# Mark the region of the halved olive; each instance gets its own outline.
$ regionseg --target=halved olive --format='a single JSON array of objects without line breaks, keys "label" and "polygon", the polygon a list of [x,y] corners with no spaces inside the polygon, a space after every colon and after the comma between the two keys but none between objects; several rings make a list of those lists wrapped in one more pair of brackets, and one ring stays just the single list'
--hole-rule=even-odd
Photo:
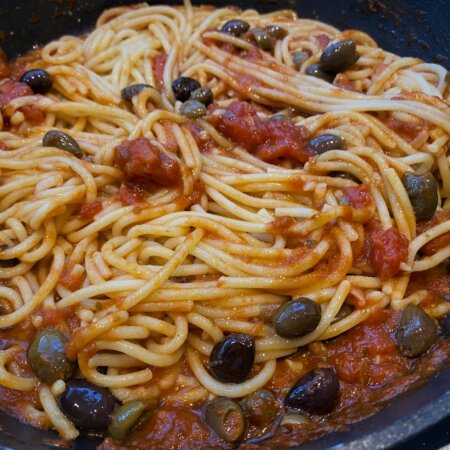
[{"label": "halved olive", "polygon": [[52,383],[59,379],[68,380],[72,375],[76,366],[68,358],[65,351],[66,338],[60,332],[54,328],[46,328],[35,337],[28,350],[28,361],[33,371],[40,380],[50,383]]},{"label": "halved olive", "polygon": [[353,312],[354,308],[350,305],[346,303],[344,303],[341,307],[339,311],[332,321],[331,324],[333,324],[338,322],[347,317]]},{"label": "halved olive", "polygon": [[450,313],[449,313],[442,319],[440,323],[442,337],[443,335],[445,338],[449,338],[450,336]]},{"label": "halved olive", "polygon": [[130,102],[134,96],[138,94],[144,89],[149,88],[153,88],[151,85],[147,84],[133,84],[122,89],[121,92],[121,96],[123,100],[128,101]]},{"label": "halved olive", "polygon": [[202,103],[206,106],[210,105],[213,101],[213,94],[210,88],[208,87],[200,87],[191,93],[189,100],[193,100],[198,101]]},{"label": "halved olive", "polygon": [[336,75],[325,71],[320,64],[312,64],[306,68],[305,73],[306,75],[313,76],[328,82],[328,83],[332,83],[334,80],[335,76]]},{"label": "halved olive", "polygon": [[292,58],[294,66],[297,70],[299,70],[303,62],[310,56],[308,52],[304,51],[299,51],[294,54]]},{"label": "halved olive", "polygon": [[245,416],[240,406],[231,400],[226,398],[220,398],[213,401],[206,406],[204,416],[205,421],[221,439],[230,443],[238,441],[243,435],[245,428]]},{"label": "halved olive", "polygon": [[251,25],[244,21],[240,20],[231,20],[227,22],[222,26],[221,31],[232,35],[238,37],[249,30]]},{"label": "halved olive", "polygon": [[83,379],[77,379],[67,383],[65,392],[60,396],[59,401],[60,406],[64,413],[73,421],[75,425],[87,429],[103,429],[109,426],[111,420],[110,415],[114,408],[115,404],[114,398],[107,388],[99,387],[88,381]]},{"label": "halved olive", "polygon": [[278,40],[282,39],[287,36],[288,32],[286,29],[278,25],[269,25],[264,28],[264,29],[269,35],[270,36]]},{"label": "halved olive", "polygon": [[303,336],[314,330],[321,320],[321,307],[315,302],[308,298],[301,297],[287,302],[280,306],[273,317],[273,325],[277,334],[285,338],[293,338]]},{"label": "halved olive", "polygon": [[340,389],[339,381],[334,371],[329,368],[316,368],[299,379],[290,390],[285,400],[285,404],[290,407],[303,409],[303,410],[312,414],[328,414],[334,409],[338,402]]},{"label": "halved olive", "polygon": [[51,89],[53,82],[52,78],[48,72],[43,69],[33,69],[26,72],[21,76],[20,81],[28,85],[32,90],[36,94],[46,94]]},{"label": "halved olive", "polygon": [[321,56],[320,60],[323,70],[334,73],[342,72],[354,64],[359,59],[359,55],[356,50],[356,43],[352,40],[344,40],[344,41],[332,44],[325,48]]},{"label": "halved olive", "polygon": [[172,82],[172,89],[176,100],[183,102],[187,101],[192,93],[192,92],[201,87],[200,83],[196,80],[189,77],[185,77],[181,76],[176,79]]},{"label": "halved olive", "polygon": [[69,135],[59,130],[52,130],[47,132],[43,138],[43,145],[49,147],[55,147],[68,152],[71,153],[78,158],[83,158],[83,153],[79,145],[76,140]]},{"label": "halved olive", "polygon": [[397,346],[402,354],[408,357],[416,357],[426,352],[436,340],[437,334],[436,325],[433,319],[429,316],[419,307],[415,305],[408,305],[403,311],[398,329],[396,333]]},{"label": "halved olive", "polygon": [[401,179],[410,200],[415,216],[417,220],[429,220],[434,214],[438,205],[438,186],[436,180],[432,174],[428,173],[424,175],[416,175],[411,172],[405,172]]},{"label": "halved olive", "polygon": [[111,422],[108,428],[108,434],[114,439],[123,439],[139,418],[145,409],[144,403],[140,401],[130,401],[116,408],[111,415]]},{"label": "halved olive", "polygon": [[220,381],[228,383],[239,383],[245,380],[249,373],[253,365],[255,357],[255,343],[251,335],[245,334],[232,333],[216,343],[210,355],[208,367],[215,378]]},{"label": "halved olive", "polygon": [[180,113],[187,117],[192,119],[196,119],[201,117],[205,115],[207,111],[206,106],[202,103],[198,101],[194,100],[188,100],[181,105],[180,109]]},{"label": "halved olive", "polygon": [[279,409],[276,398],[273,392],[267,389],[262,389],[245,397],[242,401],[242,406],[245,415],[249,422],[257,426],[261,426],[272,422],[276,416]]},{"label": "halved olive", "polygon": [[307,151],[312,154],[319,155],[328,151],[338,149],[344,149],[345,147],[344,140],[339,135],[329,134],[323,134],[312,139],[308,142],[307,147]]},{"label": "halved olive", "polygon": [[272,37],[267,32],[260,28],[256,28],[251,31],[255,40],[257,46],[263,50],[269,52],[273,50],[274,46],[274,41]]}]

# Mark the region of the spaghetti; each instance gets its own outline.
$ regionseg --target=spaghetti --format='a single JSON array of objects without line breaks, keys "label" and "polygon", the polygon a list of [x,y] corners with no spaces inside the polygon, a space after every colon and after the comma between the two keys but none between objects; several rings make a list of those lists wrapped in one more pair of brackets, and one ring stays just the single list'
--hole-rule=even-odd
[{"label": "spaghetti", "polygon": [[[63,438],[74,439],[79,433],[58,398],[67,391],[68,381],[47,382],[31,370],[25,354],[37,332],[53,326],[65,337],[67,359],[76,362],[81,377],[99,387],[108,388],[118,402],[201,404],[219,396],[238,400],[272,384],[288,368],[298,379],[307,369],[294,356],[300,346],[316,351],[323,342],[357,328],[377,312],[402,311],[409,305],[419,305],[429,318],[439,320],[450,312],[441,290],[412,281],[416,272],[439,273],[450,254],[448,203],[450,180],[448,149],[450,131],[449,96],[445,68],[413,58],[402,58],[384,51],[364,32],[352,30],[341,32],[321,22],[297,18],[291,10],[261,15],[253,10],[193,8],[187,0],[183,7],[137,5],[104,11],[94,31],[83,37],[65,36],[8,67],[0,87],[1,118],[0,193],[1,252],[0,323],[3,346],[0,352],[0,386],[22,400],[7,411],[36,426],[56,428]],[[230,333],[253,337],[255,362],[243,382],[224,382],[213,375],[208,362],[213,351]],[[311,331],[283,338],[275,329],[272,315],[291,300],[305,297],[319,306],[319,317]],[[345,41],[356,43],[357,61],[328,81],[315,77],[311,67],[319,63],[328,46]],[[172,83],[181,75],[212,91],[214,101],[207,111],[198,103],[186,105]],[[404,178],[411,175],[417,183],[433,171],[439,192],[419,201],[429,205],[438,194],[431,216],[419,221],[416,193]],[[53,82],[50,92],[38,94],[22,75],[30,69],[44,69]],[[238,17],[250,27],[238,33],[220,31],[223,24]],[[43,137],[54,129],[75,141],[68,150],[59,140],[43,142]],[[291,386],[287,383],[276,391],[284,396]]]}]

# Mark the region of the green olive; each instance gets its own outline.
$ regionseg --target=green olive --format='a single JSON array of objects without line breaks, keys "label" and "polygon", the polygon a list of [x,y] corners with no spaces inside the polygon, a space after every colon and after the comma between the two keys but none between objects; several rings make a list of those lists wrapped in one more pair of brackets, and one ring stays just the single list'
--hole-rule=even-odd
[{"label": "green olive", "polygon": [[190,96],[189,100],[195,100],[199,102],[200,102],[206,106],[210,105],[213,101],[213,94],[210,88],[208,87],[200,87],[192,92]]},{"label": "green olive", "polygon": [[278,40],[284,39],[288,34],[288,31],[284,28],[280,26],[276,25],[269,25],[264,28],[264,29],[269,35],[270,36]]},{"label": "green olive", "polygon": [[140,401],[131,401],[126,403],[125,403],[114,410],[111,415],[111,422],[108,428],[108,434],[114,439],[123,439],[139,418],[145,409],[144,403]]},{"label": "green olive", "polygon": [[341,307],[339,311],[332,321],[331,324],[337,323],[347,317],[353,312],[354,308],[350,305],[346,303],[344,303]]},{"label": "green olive", "polygon": [[282,337],[287,338],[293,338],[303,336],[314,330],[318,325],[321,319],[321,307],[315,302],[308,298],[299,298],[287,302],[280,306],[273,317],[273,325],[277,334]]},{"label": "green olive", "polygon": [[279,409],[276,398],[273,392],[267,389],[262,389],[245,397],[242,401],[242,406],[245,415],[249,422],[257,426],[261,426],[272,422],[275,418]]},{"label": "green olive", "polygon": [[194,100],[188,100],[181,105],[180,109],[180,113],[191,119],[196,119],[201,117],[205,115],[207,111],[206,110],[206,106],[202,103],[200,101]]},{"label": "green olive", "polygon": [[329,83],[333,83],[335,76],[335,74],[325,71],[320,64],[313,64],[309,66],[305,69],[305,74],[311,76],[321,79],[328,82]]},{"label": "green olive", "polygon": [[320,61],[322,67],[325,71],[333,73],[341,72],[347,69],[355,63],[359,59],[359,55],[356,49],[356,43],[352,40],[344,40],[344,41],[332,44],[325,48],[321,56]]},{"label": "green olive", "polygon": [[256,42],[256,45],[263,50],[268,52],[272,51],[274,47],[274,43],[273,39],[269,34],[269,33],[260,28],[256,28],[251,31]]},{"label": "green olive", "polygon": [[432,345],[436,341],[437,333],[436,325],[433,319],[424,312],[420,307],[413,305],[408,305],[403,311],[398,329],[396,333],[397,346],[402,354],[408,357],[416,357],[426,352]]},{"label": "green olive", "polygon": [[417,220],[429,220],[434,214],[438,205],[438,186],[436,180],[432,174],[428,173],[424,175],[416,175],[411,172],[405,172],[401,179],[410,200],[415,215]]},{"label": "green olive", "polygon": [[238,441],[242,436],[244,432],[246,423],[244,414],[240,406],[232,400],[225,398],[219,398],[209,403],[206,407],[204,417],[205,421],[218,436],[225,441],[230,443]]},{"label": "green olive", "polygon": [[81,159],[83,157],[83,153],[81,150],[79,145],[76,140],[69,135],[59,130],[52,130],[47,132],[43,138],[43,145],[49,147],[55,147],[68,152]]},{"label": "green olive", "polygon": [[28,350],[28,360],[33,371],[40,380],[50,383],[60,379],[67,380],[72,376],[75,368],[74,364],[70,362],[66,354],[65,349],[66,338],[57,330],[53,328],[47,328],[36,335]]}]

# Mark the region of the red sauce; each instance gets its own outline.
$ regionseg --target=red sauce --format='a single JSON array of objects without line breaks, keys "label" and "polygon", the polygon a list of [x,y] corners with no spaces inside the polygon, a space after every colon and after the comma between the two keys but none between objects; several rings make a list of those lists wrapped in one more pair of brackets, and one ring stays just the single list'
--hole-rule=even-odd
[{"label": "red sauce", "polygon": [[35,126],[41,125],[44,121],[45,119],[45,115],[40,109],[33,105],[25,105],[17,109],[22,112],[26,120],[30,125]]},{"label": "red sauce", "polygon": [[84,275],[83,273],[74,273],[72,267],[65,266],[60,276],[59,281],[64,287],[73,292],[80,289],[82,285],[83,281]]},{"label": "red sauce", "polygon": [[[437,225],[450,220],[450,210],[443,210],[441,211],[436,211],[433,217],[427,221],[421,221],[416,224],[417,234],[423,233]],[[450,245],[450,232],[446,232],[432,240],[423,246],[420,250],[420,252],[426,255],[432,255],[434,254],[444,247]]]},{"label": "red sauce", "polygon": [[167,61],[168,57],[168,55],[164,54],[158,54],[160,55],[156,55],[153,59],[153,68],[156,85],[156,86],[160,91],[164,89],[164,85],[163,76],[165,68],[165,65]]},{"label": "red sauce", "polygon": [[33,93],[29,86],[24,83],[19,82],[11,80],[7,80],[0,85],[0,108],[2,108],[8,104],[12,100],[19,97],[23,96],[32,95]]},{"label": "red sauce", "polygon": [[349,186],[343,189],[344,196],[348,201],[351,206],[357,209],[361,209],[369,207],[372,205],[373,201],[369,188],[367,184],[362,184],[359,186]]},{"label": "red sauce", "polygon": [[234,102],[227,106],[224,113],[218,116],[214,115],[209,116],[210,120],[218,130],[228,138],[250,152],[267,162],[275,162],[281,159],[291,159],[298,162],[303,163],[307,161],[310,155],[305,150],[306,143],[309,137],[309,132],[305,127],[299,126],[295,126],[289,122],[281,120],[274,120],[262,121],[258,116],[256,110],[253,105],[245,102]]},{"label": "red sauce", "polygon": [[143,196],[144,194],[143,190],[137,186],[131,183],[125,183],[121,185],[117,195],[120,201],[125,205],[137,205],[142,203],[145,201]]},{"label": "red sauce", "polygon": [[90,202],[82,204],[80,208],[79,214],[78,214],[81,219],[88,220],[93,219],[95,215],[99,213],[102,209],[102,204],[101,202],[97,200],[97,201]]},{"label": "red sauce", "polygon": [[417,122],[411,123],[404,122],[390,116],[385,122],[386,125],[407,141],[410,142],[414,140],[419,134],[426,130],[427,132],[429,126],[428,122],[422,119]]},{"label": "red sauce", "polygon": [[118,145],[115,149],[114,166],[123,170],[125,177],[125,181],[139,186],[145,190],[150,190],[153,186],[174,187],[178,187],[182,180],[181,171],[178,162],[173,158],[163,152],[146,138],[140,138],[132,140],[127,140]]},{"label": "red sauce", "polygon": [[164,128],[165,136],[165,141],[164,145],[165,149],[175,154],[178,150],[178,143],[172,129],[172,123],[168,120],[163,120],[159,122],[162,127]]},{"label": "red sauce", "polygon": [[375,220],[369,221],[369,234],[368,238],[370,241],[370,262],[376,274],[383,280],[388,280],[400,271],[400,263],[406,260],[408,253],[408,248],[409,242],[404,235],[400,233],[397,229],[392,227],[387,230],[383,230],[379,221]]},{"label": "red sauce", "polygon": [[213,141],[208,134],[197,122],[193,121],[189,121],[186,125],[183,125],[183,127],[187,127],[191,133],[199,149],[203,153],[209,151],[213,145]]}]

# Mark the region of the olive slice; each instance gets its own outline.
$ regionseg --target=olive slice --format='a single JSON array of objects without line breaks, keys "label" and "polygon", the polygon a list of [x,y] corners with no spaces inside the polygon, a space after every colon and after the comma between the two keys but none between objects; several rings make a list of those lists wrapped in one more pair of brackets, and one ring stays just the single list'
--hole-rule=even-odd
[{"label": "olive slice", "polygon": [[314,155],[319,155],[328,151],[336,149],[344,149],[345,147],[344,140],[339,135],[329,134],[323,134],[312,139],[308,142],[307,147],[308,152]]},{"label": "olive slice", "polygon": [[185,116],[192,119],[196,119],[201,117],[205,115],[207,111],[205,105],[199,101],[195,100],[188,100],[181,105],[180,109],[180,113]]},{"label": "olive slice", "polygon": [[47,132],[43,138],[43,145],[49,147],[55,147],[68,152],[81,159],[83,157],[83,153],[79,145],[76,140],[69,135],[59,130],[52,130]]},{"label": "olive slice", "polygon": [[245,428],[245,419],[244,414],[240,406],[236,403],[229,399],[224,398],[220,398],[211,402],[206,406],[204,414],[204,420],[217,435],[226,442],[232,443],[238,441],[243,435]]},{"label": "olive slice", "polygon": [[130,401],[116,408],[111,415],[111,422],[108,428],[108,434],[114,439],[123,439],[138,420],[145,409],[144,403],[140,401]]},{"label": "olive slice", "polygon": [[278,412],[279,407],[275,396],[273,392],[267,389],[262,389],[245,397],[242,401],[242,406],[245,415],[249,422],[257,426],[262,426],[271,422],[274,420]]}]

